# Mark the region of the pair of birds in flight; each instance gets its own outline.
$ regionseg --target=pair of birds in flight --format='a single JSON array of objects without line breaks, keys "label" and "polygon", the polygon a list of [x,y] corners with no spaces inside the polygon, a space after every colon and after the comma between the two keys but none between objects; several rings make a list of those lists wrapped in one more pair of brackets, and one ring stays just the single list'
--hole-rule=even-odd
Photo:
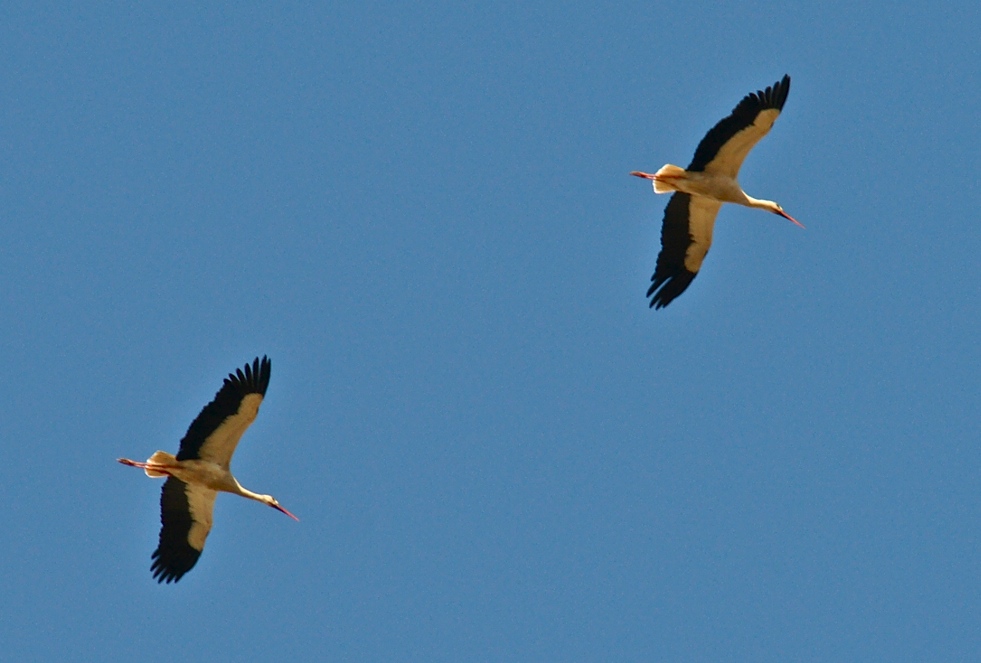
[{"label": "pair of birds in flight", "polygon": [[[145,463],[123,458],[118,462],[143,469],[150,478],[166,478],[161,495],[161,528],[158,547],[152,555],[151,571],[158,582],[177,582],[197,563],[212,525],[213,506],[218,492],[237,494],[263,503],[298,521],[273,496],[255,493],[241,486],[230,471],[230,461],[241,437],[256,417],[271,377],[271,361],[264,355],[228,376],[212,401],[201,410],[182,439],[176,456],[158,450]],[[636,171],[630,174],[652,180],[655,193],[674,192],[666,207],[662,228],[662,246],[648,293],[651,308],[661,309],[681,294],[695,278],[710,247],[715,219],[722,204],[728,202],[771,211],[801,226],[775,202],[752,198],[743,192],[737,181],[738,171],[751,148],[768,133],[785,104],[791,80],[786,74],[780,82],[743,98],[730,115],[715,125],[702,139],[687,170],[669,163],[653,174]]]}]

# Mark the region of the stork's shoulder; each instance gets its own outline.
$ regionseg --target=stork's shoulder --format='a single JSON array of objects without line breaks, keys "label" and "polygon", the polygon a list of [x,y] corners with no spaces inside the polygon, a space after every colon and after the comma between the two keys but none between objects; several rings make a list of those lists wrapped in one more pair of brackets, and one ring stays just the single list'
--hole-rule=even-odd
[{"label": "stork's shoulder", "polygon": [[[727,175],[720,175],[708,171],[702,172],[701,171],[686,172],[685,178],[677,180],[675,184],[677,190],[690,194],[695,197],[704,198],[719,202],[743,203],[746,199],[736,179]],[[708,213],[708,209],[698,208],[702,214]]]},{"label": "stork's shoulder", "polygon": [[178,468],[173,469],[170,473],[177,478],[187,484],[204,486],[216,491],[227,491],[234,486],[234,479],[228,468],[210,460],[198,459],[181,461]]}]

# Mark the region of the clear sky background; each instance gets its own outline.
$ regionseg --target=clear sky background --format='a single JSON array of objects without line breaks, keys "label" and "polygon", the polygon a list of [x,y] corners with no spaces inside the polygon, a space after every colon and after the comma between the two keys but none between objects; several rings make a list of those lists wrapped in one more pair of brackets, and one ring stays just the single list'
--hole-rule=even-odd
[{"label": "clear sky background", "polygon": [[[370,2],[303,4],[4,3],[0,11],[0,341],[3,350],[0,639],[3,660],[582,661],[980,660],[981,652],[980,262],[981,13],[976,2],[673,3]],[[273,359],[272,381],[259,417],[240,444],[232,469],[246,487],[276,496],[301,522],[239,497],[219,496],[212,533],[198,565],[178,585],[158,586],[148,571],[158,532],[160,483],[114,461],[175,450],[188,425],[230,371],[265,353]],[[701,136],[746,94],[787,74],[794,80],[784,114],[745,163],[740,180],[750,195],[779,201],[807,230],[759,210],[723,207],[711,252],[691,288],[664,311],[649,311],[646,299],[666,200],[628,172],[688,163]]]}]

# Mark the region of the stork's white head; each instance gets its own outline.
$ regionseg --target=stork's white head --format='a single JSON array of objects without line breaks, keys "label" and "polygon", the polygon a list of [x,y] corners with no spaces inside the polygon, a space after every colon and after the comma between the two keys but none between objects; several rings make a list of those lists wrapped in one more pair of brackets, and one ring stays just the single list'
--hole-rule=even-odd
[{"label": "stork's white head", "polygon": [[283,513],[293,519],[299,521],[297,517],[280,505],[276,499],[270,495],[260,495],[259,500]]},{"label": "stork's white head", "polygon": [[762,207],[792,222],[801,228],[805,228],[802,224],[785,212],[780,205],[772,201],[760,201],[766,205]]}]

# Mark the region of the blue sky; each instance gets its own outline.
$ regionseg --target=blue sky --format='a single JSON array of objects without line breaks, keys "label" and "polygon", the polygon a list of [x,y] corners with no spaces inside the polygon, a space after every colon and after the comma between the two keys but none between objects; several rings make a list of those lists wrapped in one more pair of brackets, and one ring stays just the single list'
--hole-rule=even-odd
[{"label": "blue sky", "polygon": [[[0,641],[8,660],[601,661],[973,660],[981,657],[981,455],[978,421],[981,302],[979,12],[975,3],[739,3],[722,12],[716,3],[362,3],[337,6],[173,3],[159,9],[122,3],[6,3],[0,10],[0,345],[3,349]],[[212,533],[198,566],[177,585],[158,586],[148,570],[158,531],[159,483],[114,462],[175,448],[186,427],[231,370],[264,353],[273,359],[272,381],[260,415],[241,443],[232,468],[245,487],[275,495],[301,522],[241,498],[219,496]],[[691,288],[666,310],[650,311],[644,296],[656,256],[665,198],[627,173],[688,162],[700,138],[748,92],[774,83],[786,72],[794,78],[789,100],[773,131],[748,157],[740,178],[750,195],[779,201],[807,230],[760,211],[728,206],[720,212],[712,251]]]}]

